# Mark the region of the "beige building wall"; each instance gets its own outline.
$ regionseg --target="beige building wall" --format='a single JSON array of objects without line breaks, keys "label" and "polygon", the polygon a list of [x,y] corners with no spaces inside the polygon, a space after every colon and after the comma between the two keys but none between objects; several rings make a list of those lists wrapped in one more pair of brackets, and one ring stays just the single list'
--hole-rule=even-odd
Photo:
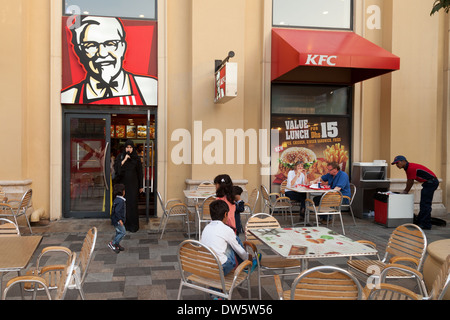
[{"label": "beige building wall", "polygon": [[50,150],[49,146],[50,132],[49,112],[50,56],[50,15],[50,1],[46,0],[27,1],[23,0],[14,1],[0,0],[0,21],[1,25],[0,38],[2,43],[1,50],[1,67],[2,73],[0,103],[0,148],[1,152],[0,161],[0,185],[3,185],[5,190],[10,192],[14,195],[29,187],[33,187],[33,204],[35,208],[43,208],[48,216],[50,195],[49,188],[49,174]]},{"label": "beige building wall", "polygon": [[[248,154],[245,164],[220,164],[206,165],[202,153],[213,141],[202,141],[202,148],[194,149],[194,121],[202,121],[201,136],[209,129],[218,129],[225,140],[227,129],[270,129],[270,62],[271,0],[159,0],[158,4],[159,16],[159,40],[160,104],[158,112],[159,165],[158,176],[159,185],[166,198],[182,197],[186,179],[211,180],[219,173],[228,173],[234,179],[248,179],[247,190],[258,188],[261,183],[268,184],[270,179],[260,175],[260,165],[248,164]],[[401,66],[399,71],[355,85],[353,153],[353,161],[391,160],[396,154],[404,154],[411,161],[427,165],[442,179],[443,201],[447,205],[450,194],[447,187],[450,177],[448,170],[449,153],[448,48],[449,27],[448,16],[443,13],[430,17],[431,3],[421,0],[368,0],[355,2],[355,32],[400,57]],[[0,186],[10,181],[33,187],[33,208],[44,208],[47,218],[61,219],[62,147],[62,130],[59,97],[61,71],[60,62],[60,33],[61,7],[60,1],[38,0],[0,0],[0,34],[3,45],[1,64],[2,72],[0,103]],[[231,49],[237,55],[229,61],[238,63],[238,97],[222,105],[214,104],[214,60],[224,58]],[[171,160],[171,151],[180,141],[171,141],[172,133],[178,129],[186,129],[191,135],[191,160],[202,160],[199,164],[174,164]],[[381,29],[369,29],[366,22],[371,15],[367,10],[372,4],[381,9]],[[403,172],[390,165],[390,177],[401,184],[405,177]],[[223,149],[223,162],[227,158]]]}]

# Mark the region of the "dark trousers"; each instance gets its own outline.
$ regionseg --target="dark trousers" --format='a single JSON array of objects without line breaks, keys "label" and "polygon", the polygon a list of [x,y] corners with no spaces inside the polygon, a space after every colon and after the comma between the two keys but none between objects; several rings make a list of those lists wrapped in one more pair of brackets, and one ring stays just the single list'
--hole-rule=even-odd
[{"label": "dark trousers", "polygon": [[300,203],[300,208],[303,209],[305,208],[306,193],[302,193],[293,191],[286,191],[285,193],[287,197],[294,201],[296,201]]},{"label": "dark trousers", "polygon": [[422,185],[420,205],[420,209],[419,213],[417,217],[416,224],[423,228],[427,228],[427,229],[431,228],[431,221],[432,201],[435,190],[439,187],[439,183],[438,179],[434,179],[426,181]]}]

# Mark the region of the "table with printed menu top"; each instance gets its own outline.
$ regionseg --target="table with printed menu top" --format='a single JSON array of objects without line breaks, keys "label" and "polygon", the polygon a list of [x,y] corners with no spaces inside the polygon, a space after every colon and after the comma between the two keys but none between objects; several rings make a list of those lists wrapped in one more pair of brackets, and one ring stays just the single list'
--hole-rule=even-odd
[{"label": "table with printed menu top", "polygon": [[283,257],[289,259],[300,259],[302,262],[302,270],[308,269],[308,260],[312,259],[342,257],[349,257],[371,255],[377,255],[377,250],[353,240],[334,231],[324,227],[299,227],[297,228],[254,229],[249,231],[262,242],[271,248],[274,252]]}]

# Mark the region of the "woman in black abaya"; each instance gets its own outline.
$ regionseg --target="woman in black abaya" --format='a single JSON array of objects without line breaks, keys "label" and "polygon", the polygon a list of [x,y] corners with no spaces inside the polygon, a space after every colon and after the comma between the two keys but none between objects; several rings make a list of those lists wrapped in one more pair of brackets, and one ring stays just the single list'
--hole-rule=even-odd
[{"label": "woman in black abaya", "polygon": [[118,155],[115,162],[116,179],[115,183],[121,183],[125,185],[126,213],[126,217],[125,226],[127,231],[134,232],[138,231],[139,227],[138,200],[139,193],[143,192],[143,174],[141,161],[135,149],[133,141],[127,140],[125,144],[125,148],[124,152]]}]

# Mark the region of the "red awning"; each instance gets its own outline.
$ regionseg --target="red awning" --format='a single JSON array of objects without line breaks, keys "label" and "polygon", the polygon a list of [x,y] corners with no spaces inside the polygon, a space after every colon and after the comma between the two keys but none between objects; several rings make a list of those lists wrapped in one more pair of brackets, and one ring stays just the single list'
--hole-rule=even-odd
[{"label": "red awning", "polygon": [[352,84],[400,69],[400,58],[360,36],[352,32],[342,31],[327,31],[272,28],[272,80],[283,81],[310,82]]}]

